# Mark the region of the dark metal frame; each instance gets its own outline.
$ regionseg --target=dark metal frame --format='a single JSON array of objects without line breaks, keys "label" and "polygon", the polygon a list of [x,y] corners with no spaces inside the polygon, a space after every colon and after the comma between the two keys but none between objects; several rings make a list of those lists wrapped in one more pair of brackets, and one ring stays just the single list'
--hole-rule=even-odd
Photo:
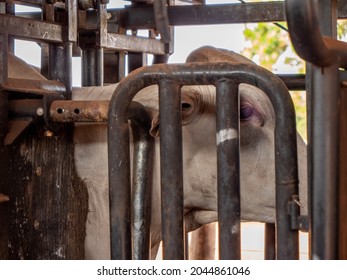
[{"label": "dark metal frame", "polygon": [[[276,165],[277,247],[277,259],[298,259],[298,231],[291,229],[288,212],[288,203],[292,202],[298,191],[298,181],[295,115],[292,101],[284,84],[271,73],[253,65],[224,63],[215,63],[203,64],[170,65],[166,66],[159,65],[146,68],[132,73],[121,81],[113,95],[110,105],[108,120],[110,205],[111,223],[111,255],[113,259],[131,259],[131,236],[129,219],[123,219],[129,215],[124,213],[125,205],[119,194],[128,193],[130,188],[129,144],[126,111],[131,101],[138,91],[147,86],[160,83],[160,99],[168,93],[172,98],[179,99],[180,85],[213,84],[218,87],[219,101],[225,94],[229,98],[237,94],[235,85],[242,83],[248,83],[258,87],[267,93],[274,107],[276,115],[275,143]],[[163,227],[171,223],[176,227],[175,231],[171,232],[163,228],[164,259],[183,259],[184,254],[183,229],[183,210],[182,202],[179,198],[183,196],[182,189],[176,186],[182,184],[182,153],[180,128],[176,134],[161,139],[161,149],[165,148],[166,155],[161,154],[161,164],[170,168],[162,168],[162,195],[165,199],[166,191],[170,191],[171,197],[170,206],[162,214]],[[220,235],[223,237],[225,228],[229,232],[233,226],[239,229],[239,217],[240,211],[233,213],[234,219],[230,219],[230,212],[239,209],[239,199],[232,197],[225,200],[219,200],[222,213],[228,209],[228,215],[219,217],[219,221],[222,225]],[[224,259],[239,258],[239,255],[233,255],[230,246],[239,243],[239,230],[235,230],[235,234],[220,244],[220,256]],[[179,127],[180,117],[180,105],[177,101],[170,106],[160,107],[160,115],[176,115],[176,124],[167,123],[169,130]],[[220,109],[226,113],[216,126],[222,129],[230,126],[222,123],[237,119],[234,115],[238,112],[237,103],[233,105],[228,103],[228,108]],[[229,181],[230,167],[224,166],[226,172],[218,173],[219,188],[226,184],[229,188],[233,182]],[[231,145],[227,150],[238,158],[238,133],[234,141],[226,141]],[[223,161],[221,154],[223,150],[218,148],[218,161]],[[172,162],[177,162],[178,166],[172,171],[175,175],[171,174]],[[170,187],[172,178],[176,178],[174,188]],[[171,215],[179,215],[174,221],[170,220]],[[174,120],[167,120],[163,117],[162,121],[169,122]],[[239,192],[237,183],[235,192]],[[219,192],[219,196],[227,194]],[[231,200],[233,207],[229,209]],[[234,163],[236,168],[240,163]],[[238,130],[237,126],[233,128]]]},{"label": "dark metal frame", "polygon": [[[256,22],[271,22],[288,20],[289,30],[296,51],[306,60],[312,64],[307,72],[306,81],[304,76],[285,75],[281,77],[289,89],[307,89],[309,100],[308,112],[309,122],[310,179],[309,186],[312,182],[312,221],[311,225],[312,237],[312,258],[337,258],[337,208],[333,205],[337,205],[338,127],[337,110],[339,99],[339,83],[342,79],[337,68],[346,66],[347,59],[346,44],[331,38],[337,37],[332,30],[337,18],[347,18],[347,7],[344,1],[288,0],[284,2],[189,6],[156,6],[163,17],[159,18],[154,11],[152,6],[140,5],[131,5],[123,9],[107,11],[111,14],[110,20],[106,19],[106,1],[75,0],[66,2],[65,7],[66,13],[56,10],[51,3],[39,0],[6,1],[0,0],[0,19],[0,83],[2,90],[1,107],[7,106],[11,118],[24,112],[7,100],[7,94],[16,99],[25,97],[36,98],[31,109],[24,113],[35,119],[36,106],[43,106],[47,128],[52,121],[79,121],[84,114],[57,114],[57,109],[67,106],[81,108],[80,105],[70,104],[54,100],[64,98],[69,99],[71,90],[71,56],[75,52],[78,36],[85,70],[83,76],[83,85],[101,85],[105,82],[118,82],[125,74],[125,52],[129,52],[134,68],[144,65],[142,61],[142,53],[154,53],[154,63],[167,62],[168,55],[173,51],[173,46],[169,39],[169,26]],[[39,42],[42,46],[42,72],[49,78],[57,81],[39,82],[7,79],[7,52],[12,50],[12,38],[18,38]],[[171,106],[171,101],[178,104],[179,86],[168,77],[190,84],[181,74],[185,68],[177,68],[175,73],[169,73],[167,68],[148,67],[149,75],[139,71],[136,75],[142,75],[148,84],[163,76],[165,81],[157,81],[161,86],[161,97],[167,92],[168,98],[161,98],[161,106]],[[297,241],[287,243],[281,234],[283,227],[277,228],[277,258],[297,258],[296,248],[291,254],[291,244],[296,246]],[[151,36],[142,39],[134,31],[132,35],[125,35],[125,29],[152,29],[158,27],[165,34],[162,41]],[[13,3],[27,4],[42,7],[43,12],[39,14],[21,15],[13,15]],[[275,259],[274,225],[266,225],[266,258]],[[218,86],[218,98],[236,98],[234,81],[230,82],[223,81]],[[148,233],[139,233],[135,248],[140,248],[143,243],[148,244]],[[149,255],[147,244],[142,252],[136,249],[131,258],[145,258]],[[183,258],[182,252],[164,251],[165,258]],[[1,117],[2,126],[1,135],[8,132],[7,119],[4,113]],[[117,68],[116,74],[112,75],[103,72],[104,64],[108,66]],[[146,143],[143,152],[148,156],[146,135],[140,132],[139,143]],[[172,230],[179,238],[178,242],[182,248],[181,228],[176,229],[172,224]],[[163,140],[163,146],[170,139],[179,144],[179,135],[173,135]],[[222,250],[221,254],[222,258],[239,258],[238,252],[232,256]],[[117,258],[130,258],[125,248]],[[237,247],[239,242],[232,239],[224,242]],[[98,116],[93,114],[83,119],[95,121]],[[8,158],[7,149],[1,146],[1,154]],[[170,122],[170,118],[161,115],[163,123]],[[210,65],[201,67],[210,75]],[[175,177],[180,188],[181,174]],[[286,193],[288,188],[284,186],[279,188],[278,194],[284,188]],[[128,99],[123,107],[128,107],[131,99]],[[220,111],[220,120],[227,113]],[[236,202],[232,212],[237,211],[238,207]],[[296,215],[295,203],[291,211]],[[281,250],[282,242],[286,244],[286,248]],[[172,113],[178,121],[177,111]],[[278,206],[284,209],[283,200]],[[220,79],[213,76],[213,83]],[[201,73],[195,73],[198,81]],[[148,201],[140,209],[146,209]],[[280,221],[289,218],[280,216]],[[110,112],[116,110],[112,104]],[[174,173],[181,172],[179,166]],[[87,11],[87,6],[95,9]],[[104,113],[102,120],[108,119]],[[237,215],[234,223],[239,223]],[[168,125],[178,126],[177,122]],[[291,193],[296,193],[295,186]],[[236,122],[233,127],[238,130]],[[182,205],[176,210],[181,211]],[[166,174],[170,178],[174,175]],[[296,216],[293,223],[297,223]],[[129,79],[136,76],[130,75]]]},{"label": "dark metal frame", "polygon": [[312,186],[311,192],[312,202],[311,211],[312,215],[311,230],[311,259],[335,259],[339,258],[338,251],[338,188],[339,176],[338,172],[339,162],[339,110],[346,110],[339,106],[340,98],[340,82],[339,67],[345,67],[347,60],[347,43],[336,40],[337,1],[322,1],[308,0],[304,1],[292,0],[286,0],[286,12],[290,36],[295,49],[301,57],[312,64],[308,68],[308,118],[309,132],[309,181]]}]

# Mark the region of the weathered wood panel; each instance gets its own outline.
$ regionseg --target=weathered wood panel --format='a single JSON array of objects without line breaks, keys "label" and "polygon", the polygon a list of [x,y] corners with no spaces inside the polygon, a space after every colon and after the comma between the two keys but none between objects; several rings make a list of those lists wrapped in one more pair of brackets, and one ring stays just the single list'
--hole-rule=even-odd
[{"label": "weathered wood panel", "polygon": [[51,135],[42,129],[42,125],[30,127],[25,135],[10,148],[10,198],[9,207],[10,211],[9,238],[9,259],[84,259],[84,251],[85,225],[88,206],[87,191],[82,181],[76,175],[74,167],[74,147],[72,141],[73,127],[68,127]]}]

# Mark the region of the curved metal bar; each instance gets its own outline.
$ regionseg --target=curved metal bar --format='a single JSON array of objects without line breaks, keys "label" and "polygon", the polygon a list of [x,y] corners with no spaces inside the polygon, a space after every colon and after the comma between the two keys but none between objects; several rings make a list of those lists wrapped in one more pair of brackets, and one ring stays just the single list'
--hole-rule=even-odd
[{"label": "curved metal bar", "polygon": [[111,252],[112,258],[125,259],[130,257],[127,253],[131,242],[121,243],[130,236],[130,227],[127,223],[126,207],[120,200],[121,196],[127,197],[130,185],[129,174],[129,150],[125,148],[129,146],[128,126],[126,113],[131,101],[138,91],[147,86],[159,83],[160,80],[166,79],[182,85],[193,85],[197,84],[206,85],[211,84],[215,85],[222,79],[228,79],[242,83],[247,83],[262,89],[268,96],[274,108],[276,116],[275,137],[276,190],[277,224],[277,259],[298,259],[298,231],[291,229],[288,211],[288,203],[292,201],[292,197],[298,193],[298,177],[296,136],[295,113],[293,103],[286,87],[280,79],[267,70],[251,64],[239,64],[228,62],[222,63],[188,63],[180,65],[155,65],[135,70],[120,82],[112,97],[108,116],[109,170],[109,181],[111,193],[111,207],[112,237]]},{"label": "curved metal bar", "polygon": [[133,237],[133,259],[138,260],[150,259],[150,232],[151,210],[151,192],[152,178],[153,156],[154,138],[149,133],[151,124],[151,120],[144,107],[140,104],[133,101],[130,107],[129,117],[131,123],[134,147],[133,166],[133,172],[132,176],[133,180],[132,197],[132,213]]},{"label": "curved metal bar", "polygon": [[[117,238],[111,238],[111,242],[117,250],[111,250],[111,255],[112,259],[119,259],[119,255],[124,259],[149,259],[150,235],[149,229],[151,216],[150,215],[151,191],[147,188],[151,186],[152,158],[154,142],[149,133],[151,121],[144,107],[135,101],[128,105],[129,109],[129,113],[122,115],[125,121],[123,129],[126,133],[122,135],[126,138],[125,145],[121,146],[118,152],[122,154],[112,158],[109,157],[109,172],[112,176],[115,162],[114,159],[123,158],[117,163],[117,167],[122,169],[124,175],[121,182],[126,182],[118,188],[110,188],[110,214],[111,236]],[[133,190],[131,190],[130,177],[130,161],[129,138],[128,119],[130,119],[132,128],[134,148],[133,185]],[[132,242],[131,225],[133,224],[133,245]],[[108,143],[112,146],[112,142]]]},{"label": "curved metal bar", "polygon": [[301,58],[318,66],[329,66],[335,64],[339,64],[339,66],[343,67],[347,66],[347,43],[330,38],[331,37],[322,36],[319,26],[320,27],[317,9],[319,0],[286,0],[285,5],[286,15],[290,37],[296,51]]}]

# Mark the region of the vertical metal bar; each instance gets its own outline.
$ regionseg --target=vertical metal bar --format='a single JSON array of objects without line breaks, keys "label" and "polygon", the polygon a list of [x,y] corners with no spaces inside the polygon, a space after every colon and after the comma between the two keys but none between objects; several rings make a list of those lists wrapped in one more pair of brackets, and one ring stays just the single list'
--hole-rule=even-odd
[{"label": "vertical metal bar", "polygon": [[77,40],[77,29],[78,25],[77,6],[77,0],[68,0],[70,1],[65,1],[65,4],[67,13],[68,29],[67,40],[70,42],[76,42]]},{"label": "vertical metal bar", "polygon": [[[313,203],[312,208],[312,255],[313,259],[337,259],[337,216],[338,202],[337,198],[338,180],[338,131],[339,85],[339,80],[338,65],[329,66],[324,68],[313,66],[312,87],[312,162],[313,173],[312,184]],[[336,38],[336,1],[316,1],[319,13],[321,31],[323,35],[332,36]]]},{"label": "vertical metal bar", "polygon": [[104,2],[100,0],[99,0],[96,1],[98,23],[99,29],[98,33],[99,35],[99,42],[98,42],[100,47],[106,47],[107,45],[107,5],[102,3]]},{"label": "vertical metal bar", "polygon": [[265,225],[265,242],[264,259],[267,260],[275,260],[276,258],[276,236],[275,231],[276,233],[275,224],[271,224],[267,223]]},{"label": "vertical metal bar", "polygon": [[138,108],[143,105],[132,102],[130,109],[130,114],[132,129],[134,147],[133,168],[132,204],[133,245],[133,259],[138,260],[150,259],[150,232],[151,210],[151,193],[152,179],[153,157],[154,138],[149,134],[151,122],[150,117],[146,115]]},{"label": "vertical metal bar", "polygon": [[66,89],[66,99],[70,99],[71,92],[72,88],[72,43],[67,43],[63,46],[59,45],[49,45],[49,79],[53,79],[58,80],[64,82]]},{"label": "vertical metal bar", "polygon": [[239,102],[238,83],[226,80],[221,80],[217,85],[217,93],[216,98],[217,110],[217,166],[218,188],[218,210],[219,232],[219,255],[221,260],[236,259],[241,259],[240,228],[240,162],[239,164],[240,157],[239,150],[240,146],[239,137]]},{"label": "vertical metal bar", "polygon": [[8,58],[8,35],[3,33],[4,34],[0,34],[0,85],[6,83],[8,76]]},{"label": "vertical metal bar", "polygon": [[143,66],[147,65],[147,55],[143,53],[128,53],[128,71],[129,73]]},{"label": "vertical metal bar", "polygon": [[130,168],[129,133],[129,131],[127,118],[124,118],[124,122],[118,125],[119,117],[113,106],[110,105],[109,114],[108,143],[109,143],[108,148],[109,176],[109,196],[110,218],[111,255],[111,259],[118,260],[131,259],[132,255],[131,246],[131,211],[130,213],[131,197]]},{"label": "vertical metal bar", "polygon": [[183,170],[182,141],[181,112],[181,107],[180,86],[167,80],[163,80],[159,82],[160,124],[160,148],[161,170],[161,185],[162,217],[163,259],[184,259],[184,240],[183,217]]},{"label": "vertical metal bar", "polygon": [[346,83],[344,83],[344,87],[341,90],[340,117],[340,121],[339,128],[340,132],[339,163],[339,195],[338,193],[339,201],[339,224],[338,231],[339,229],[338,237],[339,235],[338,245],[338,259],[343,260],[347,260],[347,213],[346,209],[347,201],[347,141],[346,143],[347,135],[347,92]]},{"label": "vertical metal bar", "polygon": [[82,50],[82,86],[102,86],[103,84],[104,71],[103,66],[103,48],[99,48],[95,47],[97,48],[83,49]]},{"label": "vertical metal bar", "polygon": [[[0,195],[9,195],[9,152],[8,147],[4,143],[6,136],[8,132],[8,94],[0,90],[0,160]],[[8,250],[9,252],[8,243],[9,236],[8,229],[8,222],[9,212],[8,207],[6,202],[0,202],[0,259],[8,259]]]},{"label": "vertical metal bar", "polygon": [[[15,5],[11,3],[6,3],[6,13],[9,14],[14,15],[15,13]],[[14,38],[10,37],[8,39],[8,48],[9,52],[14,53]]]}]

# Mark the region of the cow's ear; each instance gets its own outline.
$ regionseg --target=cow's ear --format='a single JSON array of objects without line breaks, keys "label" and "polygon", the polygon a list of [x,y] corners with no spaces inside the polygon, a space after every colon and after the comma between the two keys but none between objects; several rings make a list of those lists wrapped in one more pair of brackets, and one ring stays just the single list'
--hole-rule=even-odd
[{"label": "cow's ear", "polygon": [[150,131],[149,130],[150,135],[154,137],[158,137],[159,135],[159,115],[156,116],[152,119]]}]

